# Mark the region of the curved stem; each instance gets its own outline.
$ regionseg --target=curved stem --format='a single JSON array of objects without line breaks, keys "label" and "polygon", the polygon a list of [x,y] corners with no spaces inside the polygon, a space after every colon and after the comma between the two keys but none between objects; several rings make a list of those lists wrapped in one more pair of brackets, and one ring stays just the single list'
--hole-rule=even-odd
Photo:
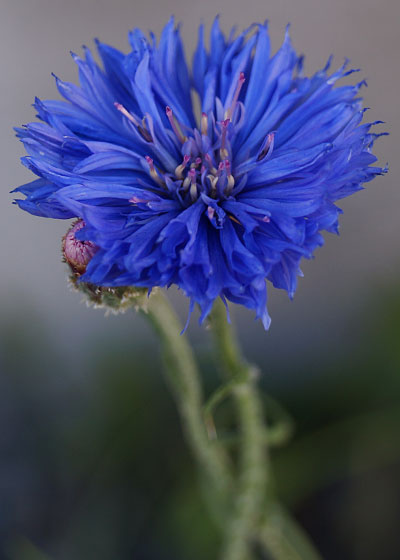
[{"label": "curved stem", "polygon": [[[222,387],[204,412],[202,391],[198,369],[191,349],[184,335],[180,335],[181,325],[168,301],[160,291],[151,296],[147,311],[142,310],[160,337],[166,365],[167,379],[172,389],[181,418],[186,438],[201,469],[206,476],[215,499],[213,505],[223,505],[220,515],[225,523],[225,538],[221,559],[226,560],[249,560],[255,556],[250,548],[252,542],[257,542],[277,560],[320,560],[319,556],[301,530],[272,499],[269,485],[270,473],[267,446],[269,438],[263,415],[263,404],[257,388],[257,370],[242,359],[237,343],[228,324],[222,303],[217,302],[212,313],[212,323],[218,353],[224,370],[229,379],[226,388]],[[239,471],[237,479],[233,478],[228,458],[218,440],[213,441],[208,434],[203,412],[209,413],[210,418],[213,407],[229,393],[234,397],[240,425],[239,450]],[[231,514],[226,522],[226,506],[229,505]]]},{"label": "curved stem", "polygon": [[271,416],[274,420],[271,426],[268,427],[267,432],[267,439],[269,447],[280,447],[287,443],[293,435],[295,428],[293,419],[286,409],[277,401],[275,399],[264,393],[262,398],[266,405]]},{"label": "curved stem", "polygon": [[[232,394],[236,382],[237,381],[233,380],[226,383],[217,388],[215,392],[211,395],[205,404],[203,408],[203,412],[205,421],[209,435],[211,439],[217,439],[217,434],[214,422],[213,413],[217,406],[224,400]],[[221,438],[218,439],[221,441]]]},{"label": "curved stem", "polygon": [[[274,418],[272,425],[268,425],[264,433],[264,439],[266,445],[268,442],[269,448],[284,446],[290,439],[294,432],[294,423],[292,418],[289,414],[276,400],[263,393],[262,399],[267,405],[269,411]],[[214,422],[213,415],[214,410],[227,398],[232,396],[234,388],[238,382],[235,378],[218,387],[208,399],[204,406],[204,416],[210,438],[217,439],[217,433]],[[230,446],[238,444],[240,438],[238,434],[226,434],[218,437],[219,441],[226,445]]]},{"label": "curved stem", "polygon": [[167,379],[171,387],[178,407],[187,441],[202,471],[210,480],[218,494],[225,499],[229,494],[231,479],[227,457],[217,442],[210,441],[203,419],[203,399],[199,373],[191,348],[186,339],[186,335],[179,335],[182,329],[179,321],[172,307],[160,290],[151,295],[147,311],[142,312],[151,323],[160,338],[166,366]]},{"label": "curved stem", "polygon": [[240,354],[238,346],[226,319],[226,312],[221,302],[215,302],[211,318],[218,354],[225,374],[235,381],[232,387],[232,393],[236,403],[240,428],[239,472],[237,484],[234,490],[234,500],[232,513],[226,527],[225,540],[221,557],[225,560],[246,560],[249,556],[249,545],[254,533],[254,527],[259,525],[263,507],[264,496],[269,472],[269,465],[264,442],[265,432],[261,401],[256,386],[257,371],[244,361]]}]

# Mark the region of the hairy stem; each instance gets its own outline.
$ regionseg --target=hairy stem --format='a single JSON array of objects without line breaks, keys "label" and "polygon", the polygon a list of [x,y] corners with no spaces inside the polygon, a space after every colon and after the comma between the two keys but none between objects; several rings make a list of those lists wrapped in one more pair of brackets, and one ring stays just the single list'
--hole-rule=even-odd
[{"label": "hairy stem", "polygon": [[[237,342],[227,321],[225,310],[220,302],[215,303],[211,320],[218,355],[227,380],[204,409],[200,375],[191,348],[185,336],[180,334],[181,326],[169,302],[160,291],[151,296],[148,309],[144,314],[151,323],[160,338],[166,366],[167,380],[172,389],[181,419],[185,436],[202,473],[208,482],[224,528],[224,543],[220,560],[250,560],[256,557],[251,545],[256,542],[275,560],[320,560],[319,556],[303,532],[273,498],[270,486],[270,467],[268,455],[269,434],[263,416],[263,403],[257,387],[258,371],[242,359]],[[229,394],[233,395],[236,405],[240,433],[237,440],[239,448],[238,476],[233,476],[232,465],[219,441],[210,436],[206,423],[212,423],[211,410]]]},{"label": "hairy stem", "polygon": [[260,524],[269,472],[269,465],[265,443],[265,429],[262,410],[262,404],[256,387],[257,370],[245,362],[240,354],[238,346],[231,329],[227,322],[225,309],[220,301],[215,303],[211,318],[212,330],[215,337],[216,347],[224,372],[234,383],[232,394],[236,404],[240,433],[239,458],[239,471],[236,485],[233,491],[234,495],[231,515],[227,523],[224,543],[221,558],[225,560],[247,560],[249,556],[250,545],[254,534],[254,527]]},{"label": "hairy stem", "polygon": [[[226,312],[222,303],[217,301],[212,312],[211,322],[216,344],[216,350],[225,374],[229,378],[226,385],[235,399],[239,426],[239,471],[233,491],[233,508],[226,527],[225,540],[221,560],[247,560],[252,556],[251,544],[256,542],[275,560],[322,560],[304,532],[282,507],[276,503],[271,486],[271,472],[268,452],[268,448],[272,443],[274,432],[268,430],[263,413],[263,402],[269,405],[281,420],[281,433],[275,433],[277,442],[283,441],[290,433],[292,429],[291,419],[278,403],[269,398],[262,398],[257,387],[257,369],[245,362],[241,355],[238,343],[231,328],[227,322]],[[222,389],[218,392],[224,396]]]},{"label": "hairy stem", "polygon": [[144,314],[150,321],[160,338],[166,367],[167,380],[172,389],[181,419],[186,439],[202,472],[206,476],[222,499],[226,500],[231,486],[231,477],[227,457],[217,442],[210,440],[205,426],[203,414],[203,398],[199,372],[190,346],[185,335],[180,334],[182,327],[172,307],[161,291],[156,291],[150,298],[148,309]]}]

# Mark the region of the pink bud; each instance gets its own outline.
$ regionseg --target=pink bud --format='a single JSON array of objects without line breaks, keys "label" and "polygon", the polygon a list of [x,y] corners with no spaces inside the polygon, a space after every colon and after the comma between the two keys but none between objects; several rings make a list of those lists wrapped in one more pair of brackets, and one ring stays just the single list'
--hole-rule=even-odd
[{"label": "pink bud", "polygon": [[67,263],[68,263],[74,273],[79,275],[83,274],[86,270],[87,265],[99,248],[93,242],[78,240],[74,235],[86,225],[82,219],[78,219],[69,230],[63,239],[62,246],[63,254]]}]

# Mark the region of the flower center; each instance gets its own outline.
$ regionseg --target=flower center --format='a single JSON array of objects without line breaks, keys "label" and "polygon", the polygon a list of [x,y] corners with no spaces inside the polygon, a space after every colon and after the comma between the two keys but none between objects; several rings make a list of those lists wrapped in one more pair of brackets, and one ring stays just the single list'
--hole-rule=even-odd
[{"label": "flower center", "polygon": [[225,111],[224,119],[216,122],[215,115],[202,113],[200,125],[200,130],[196,129],[187,137],[183,134],[181,128],[176,120],[170,107],[166,107],[166,113],[172,129],[177,139],[182,145],[183,161],[175,168],[175,178],[182,183],[179,188],[181,197],[188,202],[195,202],[198,198],[203,193],[211,198],[219,200],[229,197],[235,184],[235,180],[232,174],[232,152],[230,140],[234,134],[238,118],[238,101],[241,89],[245,81],[245,75],[241,71],[230,103]]},{"label": "flower center", "polygon": [[182,163],[175,168],[175,179],[180,183],[179,190],[182,198],[189,199],[193,204],[202,193],[214,199],[221,199],[229,197],[235,184],[235,180],[231,172],[231,151],[230,144],[227,138],[227,132],[231,122],[229,118],[216,125],[218,138],[213,147],[207,132],[210,120],[203,112],[202,119],[202,130],[195,129],[193,135],[185,139],[182,146],[183,158]]},{"label": "flower center", "polygon": [[170,106],[166,106],[165,112],[170,128],[166,127],[167,136],[182,155],[182,159],[175,169],[162,169],[158,163],[164,158],[158,157],[156,143],[152,135],[154,130],[151,118],[147,113],[142,119],[126,110],[120,103],[114,103],[115,107],[131,122],[142,137],[151,147],[155,160],[149,155],[145,156],[148,172],[153,181],[169,193],[174,192],[184,206],[189,206],[202,197],[209,197],[217,202],[228,198],[243,188],[246,177],[241,178],[262,160],[272,155],[274,133],[268,133],[256,156],[235,168],[235,177],[232,172],[232,142],[244,121],[244,106],[239,98],[245,79],[244,73],[240,72],[236,85],[226,99],[224,108],[220,99],[216,99],[216,115],[211,111],[207,114],[203,112],[200,121],[200,127],[194,129],[180,123]]},{"label": "flower center", "polygon": [[[185,206],[195,202],[202,194],[218,201],[229,197],[235,185],[235,179],[232,173],[232,152],[231,141],[240,126],[244,112],[243,104],[239,102],[239,96],[245,80],[244,72],[240,72],[236,86],[226,103],[225,111],[220,101],[217,112],[219,119],[211,112],[202,114],[199,128],[192,129],[181,124],[175,116],[171,107],[167,106],[165,112],[170,125],[169,136],[182,155],[182,160],[173,172],[160,169],[150,155],[145,156],[149,174],[155,183],[170,191],[167,185],[173,182],[175,192]],[[120,103],[115,102],[115,108],[134,124],[137,130],[147,142],[153,143],[153,139],[145,118],[141,121],[137,116],[129,113]]]}]

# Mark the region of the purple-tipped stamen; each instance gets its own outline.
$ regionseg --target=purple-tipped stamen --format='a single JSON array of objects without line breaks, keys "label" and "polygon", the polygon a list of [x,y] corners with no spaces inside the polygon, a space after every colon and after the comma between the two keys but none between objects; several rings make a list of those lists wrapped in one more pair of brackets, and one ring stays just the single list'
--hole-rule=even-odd
[{"label": "purple-tipped stamen", "polygon": [[151,142],[153,141],[152,137],[148,131],[145,126],[144,119],[143,120],[143,125],[138,121],[136,117],[129,112],[121,103],[115,102],[114,105],[116,109],[120,112],[131,122],[135,125],[142,136],[146,141]]},{"label": "purple-tipped stamen", "polygon": [[264,143],[260,152],[257,157],[257,161],[265,160],[269,158],[272,154],[274,145],[274,140],[275,134],[273,131],[266,136]]},{"label": "purple-tipped stamen", "polygon": [[216,174],[217,173],[217,169],[214,167],[213,162],[211,157],[208,153],[206,154],[205,154],[204,158],[208,166],[208,167],[212,174]]},{"label": "purple-tipped stamen", "polygon": [[164,182],[157,172],[154,165],[153,159],[149,156],[145,156],[145,159],[149,166],[150,175],[155,182],[160,185],[164,187]]},{"label": "purple-tipped stamen", "polygon": [[226,118],[232,119],[234,115],[234,113],[242,87],[244,83],[246,80],[244,72],[240,72],[239,78],[238,81],[233,98],[231,105],[225,114]]},{"label": "purple-tipped stamen", "polygon": [[166,106],[166,114],[170,123],[171,127],[179,141],[183,144],[186,140],[186,138],[183,134],[180,129],[177,121],[173,114],[173,113],[172,109],[168,106]]},{"label": "purple-tipped stamen", "polygon": [[117,102],[114,102],[114,105],[116,109],[120,112],[137,127],[141,126],[140,125],[139,121],[130,113],[127,110],[123,105]]},{"label": "purple-tipped stamen", "polygon": [[220,123],[222,129],[221,134],[221,138],[220,155],[221,159],[225,159],[228,158],[228,152],[226,148],[226,142],[227,130],[229,125],[231,121],[230,118],[226,119]]},{"label": "purple-tipped stamen", "polygon": [[182,164],[178,165],[175,170],[175,174],[178,179],[183,179],[183,173],[187,165],[190,160],[191,159],[189,155],[184,155],[184,156]]}]

